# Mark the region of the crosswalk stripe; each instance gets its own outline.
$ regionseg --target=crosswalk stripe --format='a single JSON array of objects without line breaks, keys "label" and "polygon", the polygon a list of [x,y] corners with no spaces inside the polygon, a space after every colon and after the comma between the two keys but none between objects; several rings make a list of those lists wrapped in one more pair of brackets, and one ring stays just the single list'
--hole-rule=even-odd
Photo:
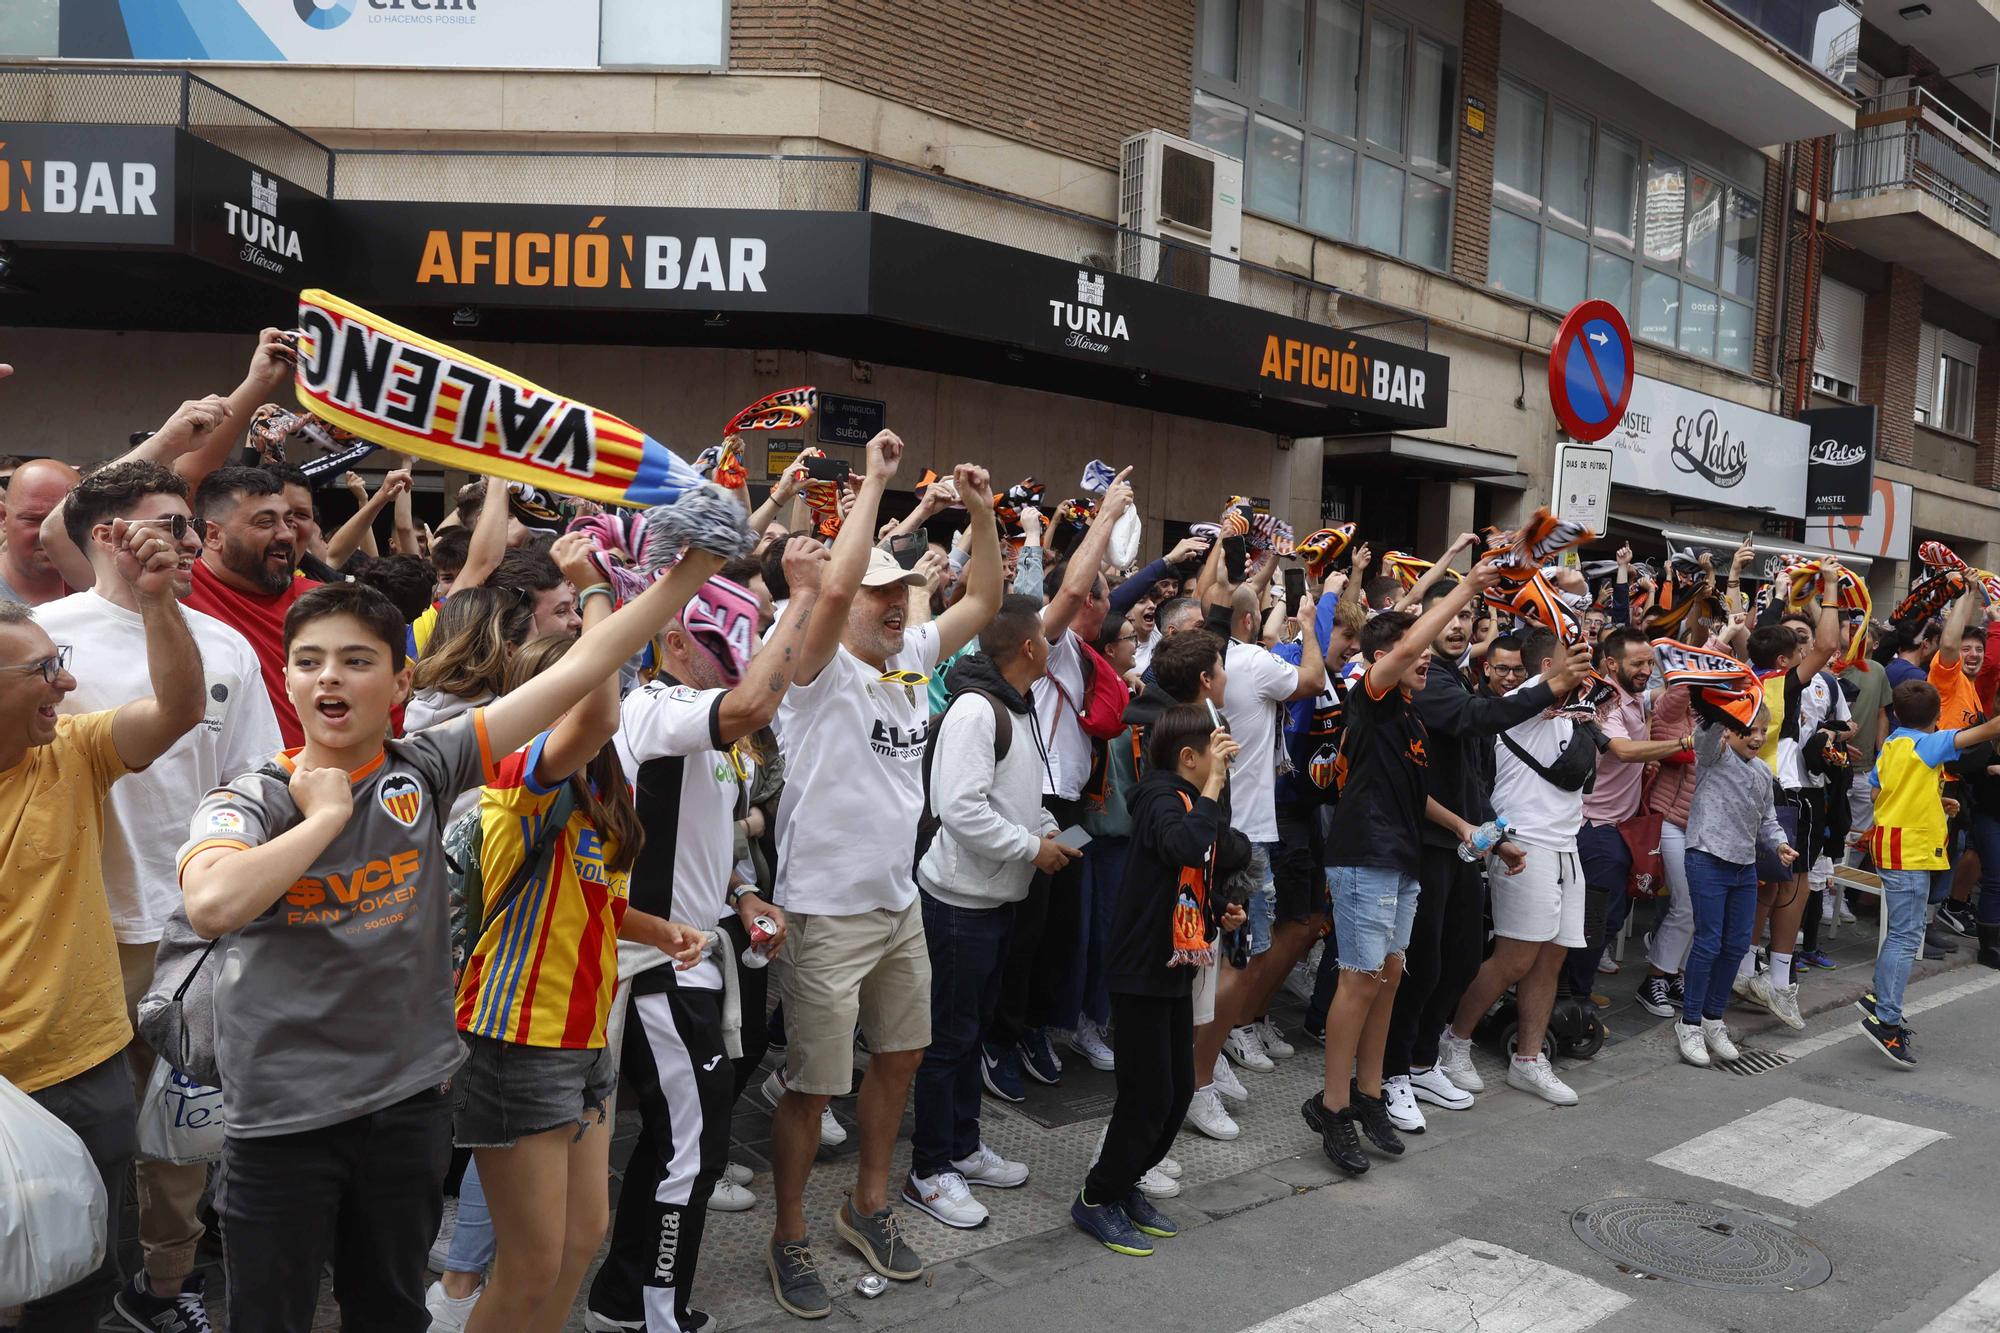
[{"label": "crosswalk stripe", "polygon": [[1355,1333],[1455,1333],[1474,1328],[1487,1333],[1580,1333],[1630,1304],[1632,1298],[1578,1275],[1495,1244],[1461,1238],[1336,1292],[1254,1325],[1242,1333],[1320,1333],[1332,1329]]},{"label": "crosswalk stripe", "polygon": [[1919,1333],[1989,1333],[2000,1326],[2000,1272],[1996,1272],[1925,1326]]},{"label": "crosswalk stripe", "polygon": [[1786,1098],[1653,1156],[1651,1163],[1802,1206],[1813,1206],[1863,1181],[1934,1142],[1951,1137],[1943,1132],[1793,1098]]}]

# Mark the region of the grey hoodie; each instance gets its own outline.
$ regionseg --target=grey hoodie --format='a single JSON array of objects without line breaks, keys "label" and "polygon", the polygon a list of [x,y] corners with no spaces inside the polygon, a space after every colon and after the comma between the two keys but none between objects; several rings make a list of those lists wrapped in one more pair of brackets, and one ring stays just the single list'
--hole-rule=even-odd
[{"label": "grey hoodie", "polygon": [[[1027,702],[999,673],[983,654],[970,654],[949,671],[952,699],[939,723],[932,761],[930,803],[940,820],[939,830],[917,867],[920,888],[945,904],[968,909],[990,909],[1026,898],[1042,836],[1059,832],[1053,816],[1040,803],[1045,766],[1043,747]],[[995,768],[995,706],[973,689],[988,691],[1004,703],[1012,716],[1012,737],[1007,755]]]}]

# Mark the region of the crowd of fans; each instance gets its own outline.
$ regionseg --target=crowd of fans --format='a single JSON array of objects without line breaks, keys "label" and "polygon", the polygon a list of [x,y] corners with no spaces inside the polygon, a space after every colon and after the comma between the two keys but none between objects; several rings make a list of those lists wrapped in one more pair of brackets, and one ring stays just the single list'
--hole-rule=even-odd
[{"label": "crowd of fans", "polygon": [[[1936,584],[1898,621],[1866,621],[1834,561],[1752,571],[1753,552],[1581,565],[1563,553],[1586,535],[1539,517],[1514,533],[1460,536],[1435,562],[1372,552],[1348,524],[1300,539],[1237,496],[1154,562],[1136,561],[1133,483],[1098,463],[1059,505],[1032,481],[998,492],[980,465],[915,479],[886,431],[847,478],[797,464],[720,539],[671,542],[671,510],[620,516],[483,481],[434,530],[413,520],[410,471],[395,467],[332,535],[317,525],[312,472],[285,463],[279,395],[296,353],[267,329],[236,391],[183,404],[158,430],[87,476],[45,458],[12,469],[0,530],[0,1073],[72,1130],[102,1173],[113,1233],[94,1275],[0,1315],[0,1330],[93,1330],[108,1307],[137,1330],[209,1329],[196,1255],[208,1220],[223,1236],[231,1333],[310,1328],[327,1266],[348,1328],[559,1330],[609,1235],[587,1302],[589,1328],[694,1331],[705,1214],[754,1207],[753,1173],[729,1160],[731,1115],[752,1085],[772,1110],[770,1287],[801,1318],[829,1314],[816,1221],[892,1281],[925,1271],[899,1204],[961,1229],[988,1221],[978,1192],[1029,1180],[981,1136],[982,1098],[1018,1103],[1075,1059],[1116,1076],[1116,1104],[1070,1215],[1091,1238],[1132,1256],[1173,1235],[1177,1134],[1232,1140],[1258,1077],[1297,1053],[1272,1005],[1295,970],[1317,978],[1300,1036],[1324,1047],[1326,1082],[1301,1111],[1332,1163],[1354,1175],[1485,1091],[1471,1041],[1497,1011],[1512,1012],[1505,1083],[1556,1105],[1578,1101],[1551,1059],[1556,1006],[1587,1007],[1635,901],[1655,904],[1638,1001],[1672,1029],[1689,1065],[1737,1059],[1723,1012],[1734,995],[1802,1028],[1800,978],[1828,965],[1820,930],[1860,904],[1889,918],[1862,1028],[1899,1068],[1916,1060],[1900,1005],[1911,962],[1976,935],[1980,962],[2000,968],[2000,762],[1993,751],[2000,615],[1980,577]],[[220,1163],[137,1157],[141,1096],[161,1059],[192,1086],[221,1088]],[[819,1147],[848,1137],[829,1103],[853,1094],[859,1145],[851,1188],[830,1219],[804,1212]],[[607,1188],[611,1110],[622,1082],[644,1126],[613,1217]],[[114,1244],[128,1181],[136,1185],[142,1269],[120,1278]],[[914,1093],[910,1171],[892,1179],[895,1138]],[[1864,900],[1829,883],[1841,862],[1876,875]],[[908,516],[884,519],[896,489],[918,495]]]}]

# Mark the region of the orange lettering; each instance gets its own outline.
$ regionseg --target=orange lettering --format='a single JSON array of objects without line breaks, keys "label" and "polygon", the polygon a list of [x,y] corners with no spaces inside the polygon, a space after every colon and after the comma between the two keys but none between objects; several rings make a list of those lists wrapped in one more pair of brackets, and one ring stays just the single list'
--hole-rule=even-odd
[{"label": "orange lettering", "polygon": [[515,239],[514,278],[517,285],[530,286],[544,286],[549,282],[550,237],[541,233],[517,233]]},{"label": "orange lettering", "polygon": [[459,281],[454,264],[449,236],[446,232],[434,230],[428,233],[416,280],[420,283],[435,281],[454,285]]},{"label": "orange lettering", "polygon": [[461,261],[460,265],[462,280],[467,284],[475,282],[478,268],[492,264],[492,257],[488,249],[493,239],[493,232],[481,230],[461,232]]},{"label": "orange lettering", "polygon": [[1282,377],[1282,367],[1279,349],[1279,339],[1274,335],[1268,334],[1260,368],[1260,377]]},{"label": "orange lettering", "polygon": [[1283,377],[1288,382],[1295,381],[1298,377],[1305,344],[1297,340],[1288,339],[1285,343],[1285,352],[1284,356],[1285,370]]},{"label": "orange lettering", "polygon": [[394,883],[399,885],[417,874],[420,866],[420,852],[415,849],[407,849],[393,854],[389,860],[388,867]]}]

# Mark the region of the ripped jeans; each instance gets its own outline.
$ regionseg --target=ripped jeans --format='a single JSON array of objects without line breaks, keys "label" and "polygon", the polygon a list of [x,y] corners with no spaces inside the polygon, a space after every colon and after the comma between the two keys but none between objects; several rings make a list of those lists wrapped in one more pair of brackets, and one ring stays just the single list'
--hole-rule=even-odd
[{"label": "ripped jeans", "polygon": [[1418,878],[1397,868],[1374,866],[1333,866],[1328,871],[1340,968],[1371,973],[1380,971],[1390,955],[1401,955],[1409,945],[1420,891]]}]

